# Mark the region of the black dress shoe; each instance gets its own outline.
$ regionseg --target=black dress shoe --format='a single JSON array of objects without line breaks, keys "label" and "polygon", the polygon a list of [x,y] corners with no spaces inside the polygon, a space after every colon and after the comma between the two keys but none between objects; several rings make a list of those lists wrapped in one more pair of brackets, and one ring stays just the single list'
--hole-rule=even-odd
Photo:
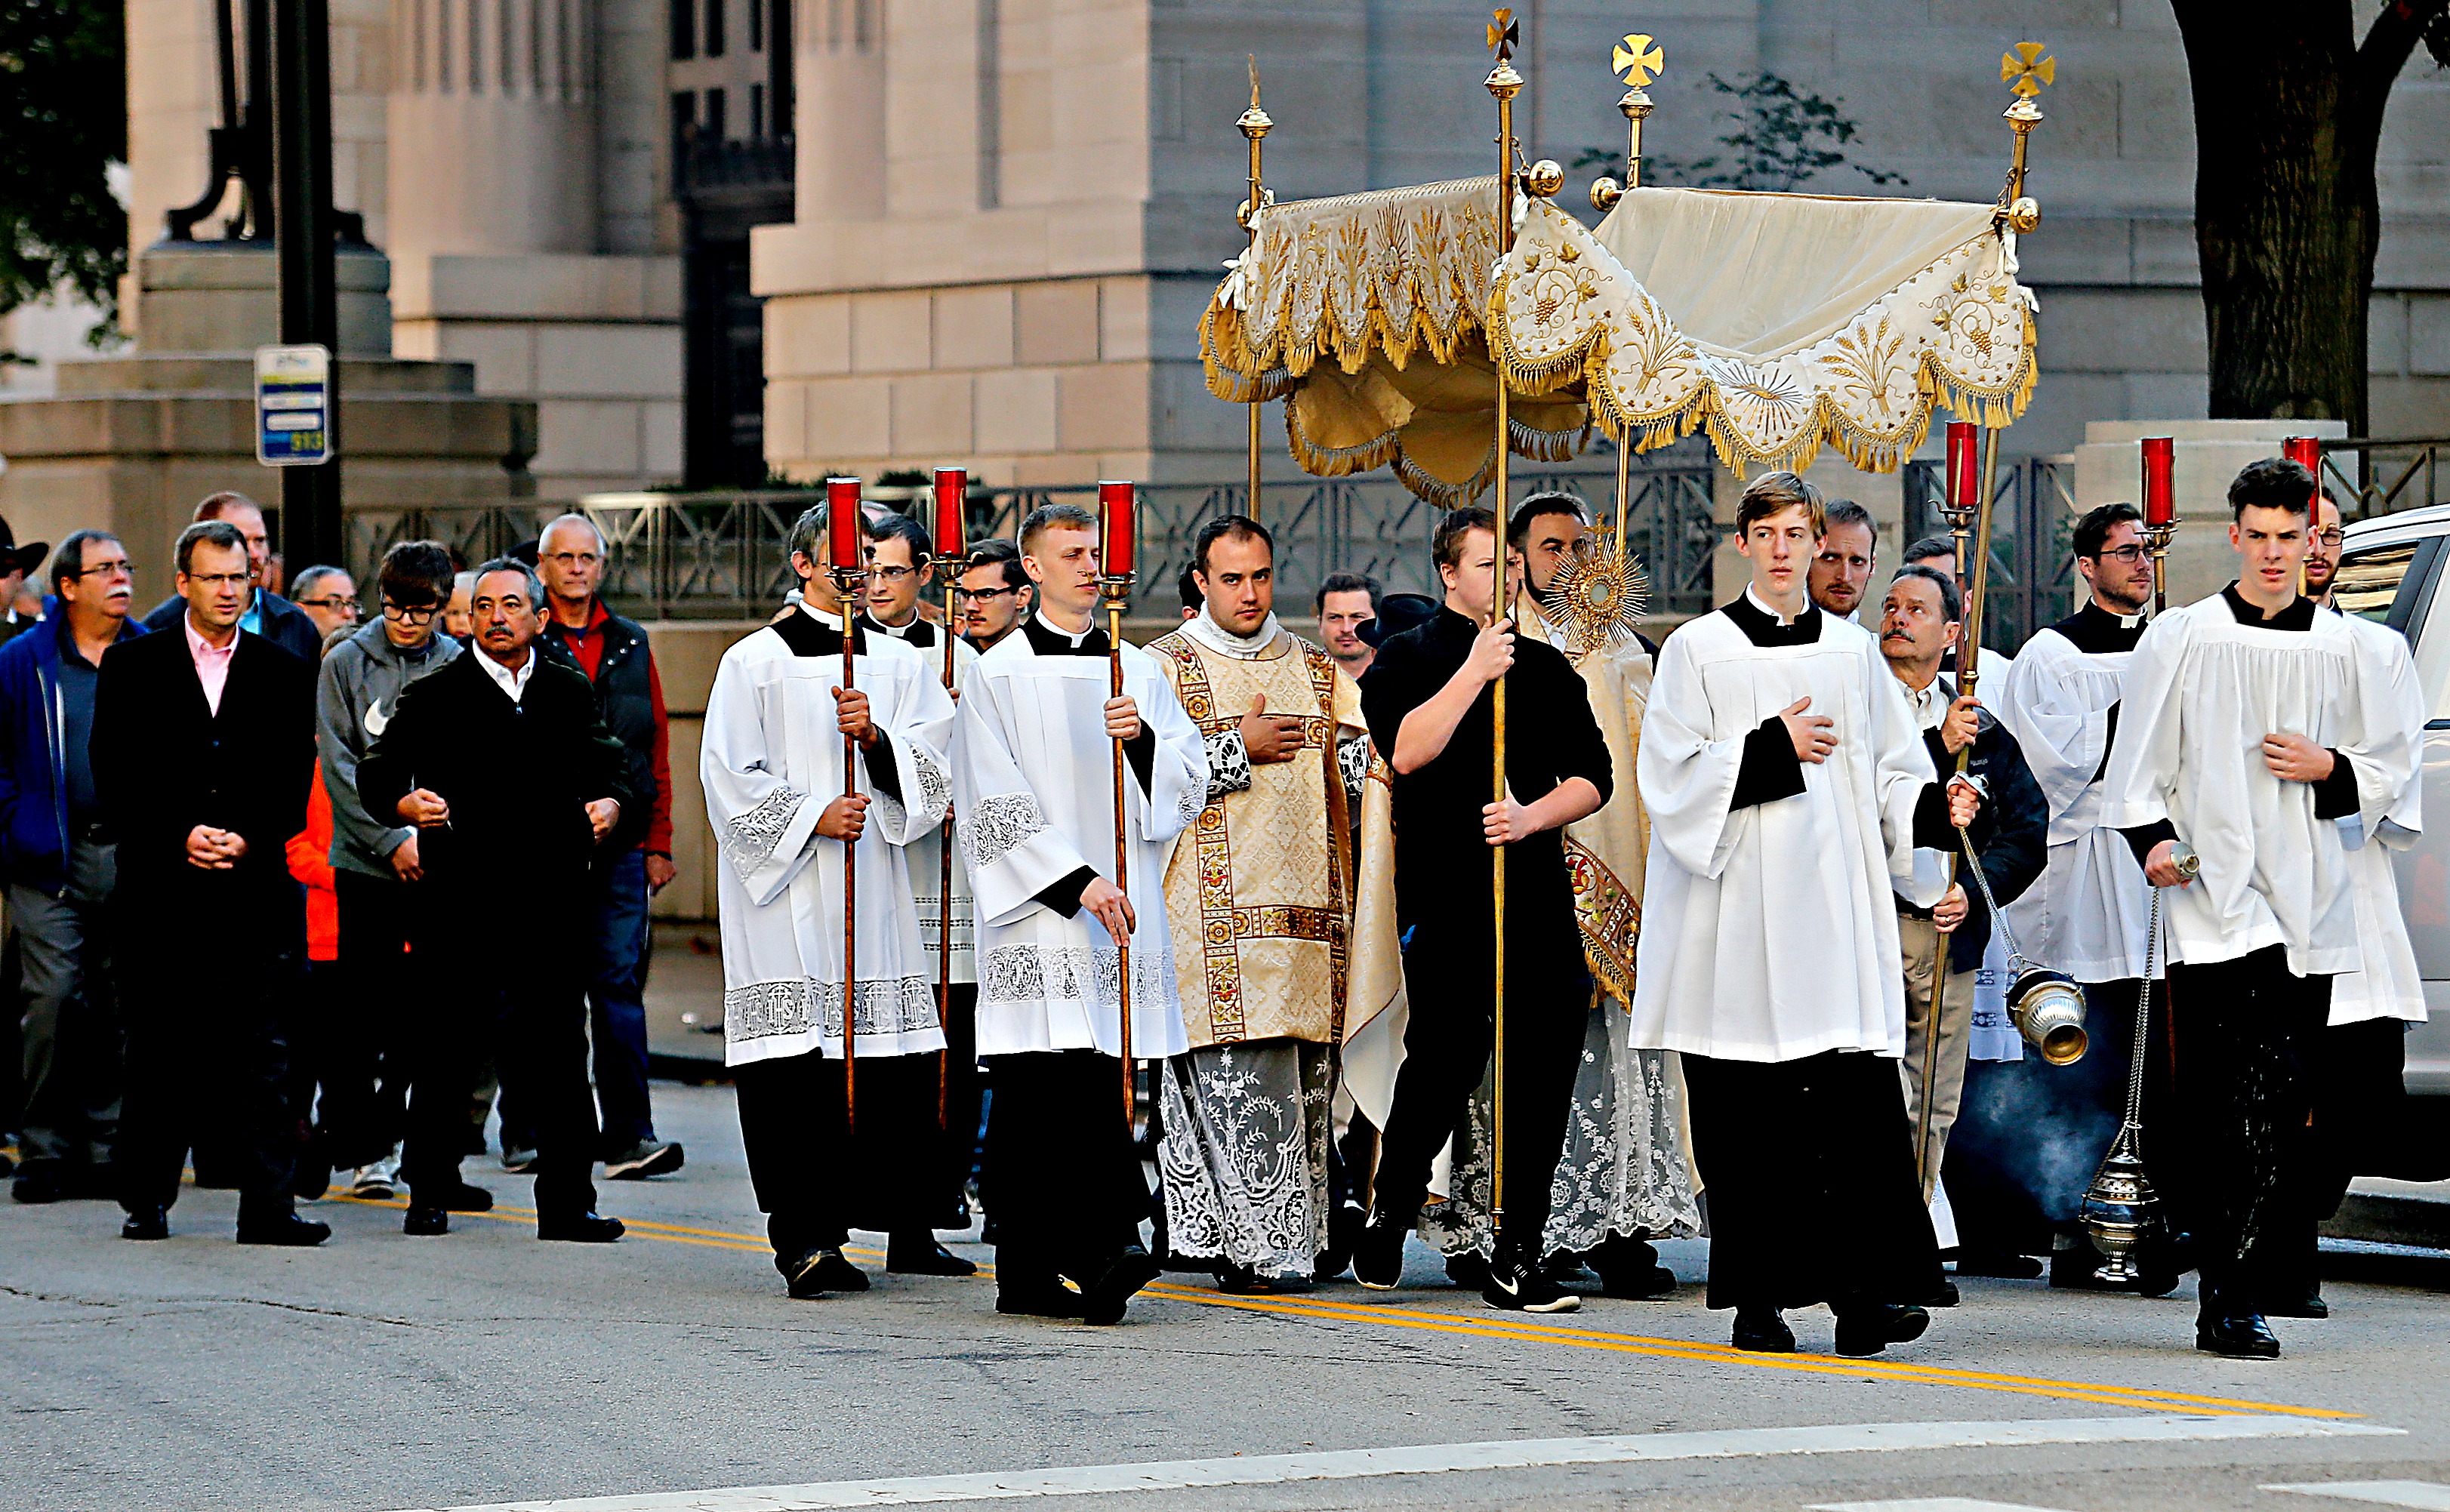
[{"label": "black dress shoe", "polygon": [[890,1273],[964,1277],[976,1274],[978,1268],[974,1263],[956,1254],[935,1240],[931,1231],[906,1236],[890,1236],[885,1269]]},{"label": "black dress shoe", "polygon": [[48,1168],[29,1168],[15,1176],[10,1192],[15,1202],[31,1205],[46,1205],[62,1200],[69,1194],[64,1177]]},{"label": "black dress shoe", "polygon": [[311,1154],[301,1154],[295,1163],[288,1190],[294,1199],[300,1201],[313,1201],[321,1199],[330,1188],[333,1169],[328,1159]]},{"label": "black dress shoe", "polygon": [[2310,1286],[2301,1290],[2293,1289],[2284,1296],[2266,1299],[2261,1310],[2265,1317],[2284,1317],[2297,1319],[2324,1320],[2330,1316],[2330,1309],[2321,1294],[2318,1286]]},{"label": "black dress shoe", "polygon": [[1922,1335],[1930,1324],[1929,1312],[1922,1307],[1886,1303],[1855,1304],[1838,1313],[1835,1335],[1835,1353],[1859,1358],[1879,1353],[1890,1344],[1909,1342]]},{"label": "black dress shoe", "polygon": [[592,1243],[607,1243],[618,1240],[625,1231],[625,1225],[617,1218],[601,1216],[592,1211],[579,1213],[539,1218],[536,1236],[541,1240]]},{"label": "black dress shoe", "polygon": [[1080,1314],[1082,1321],[1095,1326],[1110,1326],[1120,1322],[1130,1298],[1159,1274],[1157,1259],[1136,1243],[1125,1248],[1097,1276],[1081,1287]]},{"label": "black dress shoe", "polygon": [[1019,1285],[1000,1285],[995,1309],[1001,1314],[1078,1320],[1081,1315],[1082,1298],[1055,1282]]},{"label": "black dress shoe", "polygon": [[2280,1356],[2280,1343],[2262,1315],[2249,1311],[2235,1312],[2207,1308],[2197,1319],[2196,1349],[2230,1358],[2252,1359],[2271,1359]]},{"label": "black dress shoe", "polygon": [[788,1263],[777,1263],[786,1279],[788,1294],[797,1300],[813,1300],[834,1292],[861,1292],[871,1289],[868,1275],[846,1259],[838,1247],[830,1247],[806,1251]]},{"label": "black dress shoe", "polygon": [[1934,1293],[1925,1299],[1921,1305],[1926,1308],[1954,1308],[1960,1304],[1961,1296],[1958,1287],[1952,1281],[1943,1280]]},{"label": "black dress shoe", "polygon": [[143,1208],[129,1212],[123,1224],[120,1234],[123,1239],[141,1241],[165,1240],[169,1235],[165,1209],[156,1206]]},{"label": "black dress shoe", "polygon": [[413,1202],[404,1215],[402,1230],[404,1234],[414,1236],[439,1236],[450,1232],[449,1211],[442,1207],[424,1205]]},{"label": "black dress shoe", "polygon": [[235,1237],[238,1244],[299,1248],[319,1246],[330,1237],[331,1230],[327,1224],[301,1218],[291,1212],[282,1212],[243,1220],[238,1226]]},{"label": "black dress shoe", "polygon": [[1384,1213],[1372,1214],[1354,1244],[1351,1268],[1355,1280],[1366,1289],[1376,1290],[1393,1289],[1401,1283],[1404,1267],[1403,1256],[1405,1241],[1412,1227],[1410,1221],[1399,1224]]},{"label": "black dress shoe", "polygon": [[1679,1284],[1672,1270],[1659,1264],[1656,1250],[1648,1241],[1611,1234],[1586,1257],[1586,1264],[1598,1276],[1604,1295],[1615,1299],[1657,1300],[1671,1296]]},{"label": "black dress shoe", "polygon": [[481,1213],[492,1211],[495,1198],[489,1190],[461,1181],[443,1192],[438,1206],[450,1212]]},{"label": "black dress shoe", "polygon": [[1777,1308],[1738,1308],[1731,1341],[1734,1347],[1752,1352],[1795,1352],[1798,1347],[1796,1338]]}]

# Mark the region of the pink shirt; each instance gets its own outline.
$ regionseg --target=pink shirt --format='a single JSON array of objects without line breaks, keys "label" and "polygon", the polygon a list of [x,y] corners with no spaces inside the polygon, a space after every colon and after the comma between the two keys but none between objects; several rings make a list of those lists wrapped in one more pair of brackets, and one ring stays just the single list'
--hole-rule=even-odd
[{"label": "pink shirt", "polygon": [[196,630],[191,612],[182,616],[181,623],[197,674],[211,711],[216,717],[238,641],[235,634],[227,647],[214,648]]}]

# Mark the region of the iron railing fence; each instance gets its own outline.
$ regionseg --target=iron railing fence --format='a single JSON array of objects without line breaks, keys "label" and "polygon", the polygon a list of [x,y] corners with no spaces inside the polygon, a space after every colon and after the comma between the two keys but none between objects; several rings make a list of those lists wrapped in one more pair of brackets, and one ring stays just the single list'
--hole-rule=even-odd
[{"label": "iron railing fence", "polygon": [[[2075,597],[2071,538],[2075,518],[2073,457],[2066,456],[2003,459],[1993,485],[1992,530],[1982,644],[2011,655],[2036,630],[2071,613]],[[1946,533],[1944,464],[1936,460],[1910,461],[1904,469],[1904,542]]]},{"label": "iron railing fence", "polygon": [[2446,501],[2440,489],[2440,470],[2444,451],[2450,451],[2450,438],[2350,437],[2321,440],[2323,481],[2342,506],[2346,519],[2362,519]]}]

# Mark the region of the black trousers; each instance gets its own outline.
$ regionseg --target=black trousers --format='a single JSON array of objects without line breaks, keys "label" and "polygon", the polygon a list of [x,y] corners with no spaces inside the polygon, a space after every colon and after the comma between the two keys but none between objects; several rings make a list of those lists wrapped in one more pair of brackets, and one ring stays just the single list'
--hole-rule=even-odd
[{"label": "black trousers", "polygon": [[1050,1285],[1063,1275],[1082,1283],[1094,1278],[1126,1247],[1138,1243],[1138,1224],[1151,1213],[1151,1195],[1122,1107],[1120,1060],[1087,1049],[994,1056],[987,1063],[993,1088],[986,1137],[984,1180],[997,1231],[999,1289],[1023,1290]]},{"label": "black trousers", "polygon": [[840,1247],[852,1227],[895,1233],[927,1231],[940,1198],[930,1180],[941,1165],[937,1115],[938,1058],[935,1055],[855,1056],[854,1120],[846,1117],[844,1062],[815,1051],[732,1068],[749,1178],[778,1259],[785,1262],[813,1250]]},{"label": "black trousers", "polygon": [[[1425,925],[1405,956],[1410,1016],[1404,1052],[1381,1140],[1375,1188],[1378,1212],[1408,1222],[1423,1202],[1433,1159],[1468,1116],[1468,1100],[1488,1072],[1495,1041],[1491,962],[1485,938],[1455,941]],[[1588,1018],[1590,985],[1576,938],[1569,950],[1535,944],[1528,932],[1509,927],[1507,986],[1504,1188],[1497,1193],[1507,1235],[1526,1238],[1535,1252],[1549,1210],[1551,1188],[1566,1134],[1575,1077]]]},{"label": "black trousers", "polygon": [[[580,920],[567,910],[524,909],[508,917],[473,915],[450,907],[453,892],[432,889],[432,880],[417,884],[416,950],[411,958],[416,998],[400,1034],[409,1084],[401,1170],[415,1201],[422,1192],[443,1201],[460,1181],[459,1168],[467,1146],[467,1114],[478,1064],[490,1046],[504,1088],[515,1090],[537,1138],[535,1198],[539,1213],[554,1218],[593,1211],[596,1201],[591,1176],[600,1134],[589,1078],[585,953],[575,946]],[[560,884],[550,881],[535,884],[544,893]]]},{"label": "black trousers", "polygon": [[400,1142],[404,1131],[409,1062],[402,1040],[423,1010],[418,978],[407,954],[425,882],[412,883],[335,867],[339,953],[329,976],[337,980],[338,991],[318,994],[323,1024],[321,1130],[335,1167],[349,1169],[379,1159]]},{"label": "black trousers", "polygon": [[1867,1052],[1830,1052],[1786,1062],[1754,1062],[1682,1056],[1695,1159],[1705,1191],[1711,1240],[1706,1305],[1712,1308],[1922,1302],[1943,1282],[1935,1233],[1921,1194],[1898,1061]]},{"label": "black trousers", "polygon": [[[240,1190],[243,1213],[253,1208],[285,1208],[296,1146],[295,1132],[284,1092],[289,1059],[285,1030],[294,1007],[300,961],[284,930],[274,942],[245,941],[243,919],[207,933],[178,919],[173,906],[127,900],[122,938],[146,943],[127,952],[121,968],[128,1030],[125,1095],[116,1161],[123,1205],[131,1211],[174,1205],[188,1153],[194,1151],[201,1180]],[[214,962],[200,976],[194,962]]]},{"label": "black trousers", "polygon": [[2169,977],[2174,1072],[2172,1126],[2160,1141],[2172,1154],[2178,1182],[2166,1198],[2180,1224],[2194,1235],[2196,1259],[2207,1293],[2233,1293],[2239,1302],[2255,1304],[2285,1285],[2309,1225],[2299,1182],[2310,1149],[2307,1126],[2315,1092],[2313,1070],[2328,1009],[2330,979],[2290,974],[2284,946],[2274,945],[2225,962],[2171,965]]},{"label": "black trousers", "polygon": [[2287,1251],[2285,1276],[2273,1279],[2291,1297],[2309,1295],[2319,1289],[2319,1227],[2337,1213],[2360,1168],[2371,1170],[2403,1146],[2405,1026],[2400,1019],[2382,1018],[2323,1028],[2313,1037],[2311,1126],[2288,1182],[2287,1206],[2294,1231]]},{"label": "black trousers", "polygon": [[979,1068],[976,1054],[976,985],[957,983],[951,986],[950,1010],[943,1027],[947,1041],[943,1069],[943,1192],[930,1216],[940,1224],[966,1212],[966,1189],[979,1165],[984,1078]]}]

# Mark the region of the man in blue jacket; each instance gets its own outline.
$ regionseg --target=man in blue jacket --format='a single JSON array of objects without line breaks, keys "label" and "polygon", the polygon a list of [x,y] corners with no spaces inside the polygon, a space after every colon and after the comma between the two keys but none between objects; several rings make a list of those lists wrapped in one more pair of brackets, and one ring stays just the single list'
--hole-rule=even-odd
[{"label": "man in blue jacket", "polygon": [[99,662],[111,644],[145,633],[129,620],[132,582],[126,551],[116,535],[86,529],[64,539],[49,569],[59,611],[0,649],[0,861],[23,960],[23,1162],[12,1190],[17,1201],[115,1195],[110,1167],[119,1114],[123,1037],[113,981],[107,906],[115,882],[115,846],[101,828],[88,753]]}]

